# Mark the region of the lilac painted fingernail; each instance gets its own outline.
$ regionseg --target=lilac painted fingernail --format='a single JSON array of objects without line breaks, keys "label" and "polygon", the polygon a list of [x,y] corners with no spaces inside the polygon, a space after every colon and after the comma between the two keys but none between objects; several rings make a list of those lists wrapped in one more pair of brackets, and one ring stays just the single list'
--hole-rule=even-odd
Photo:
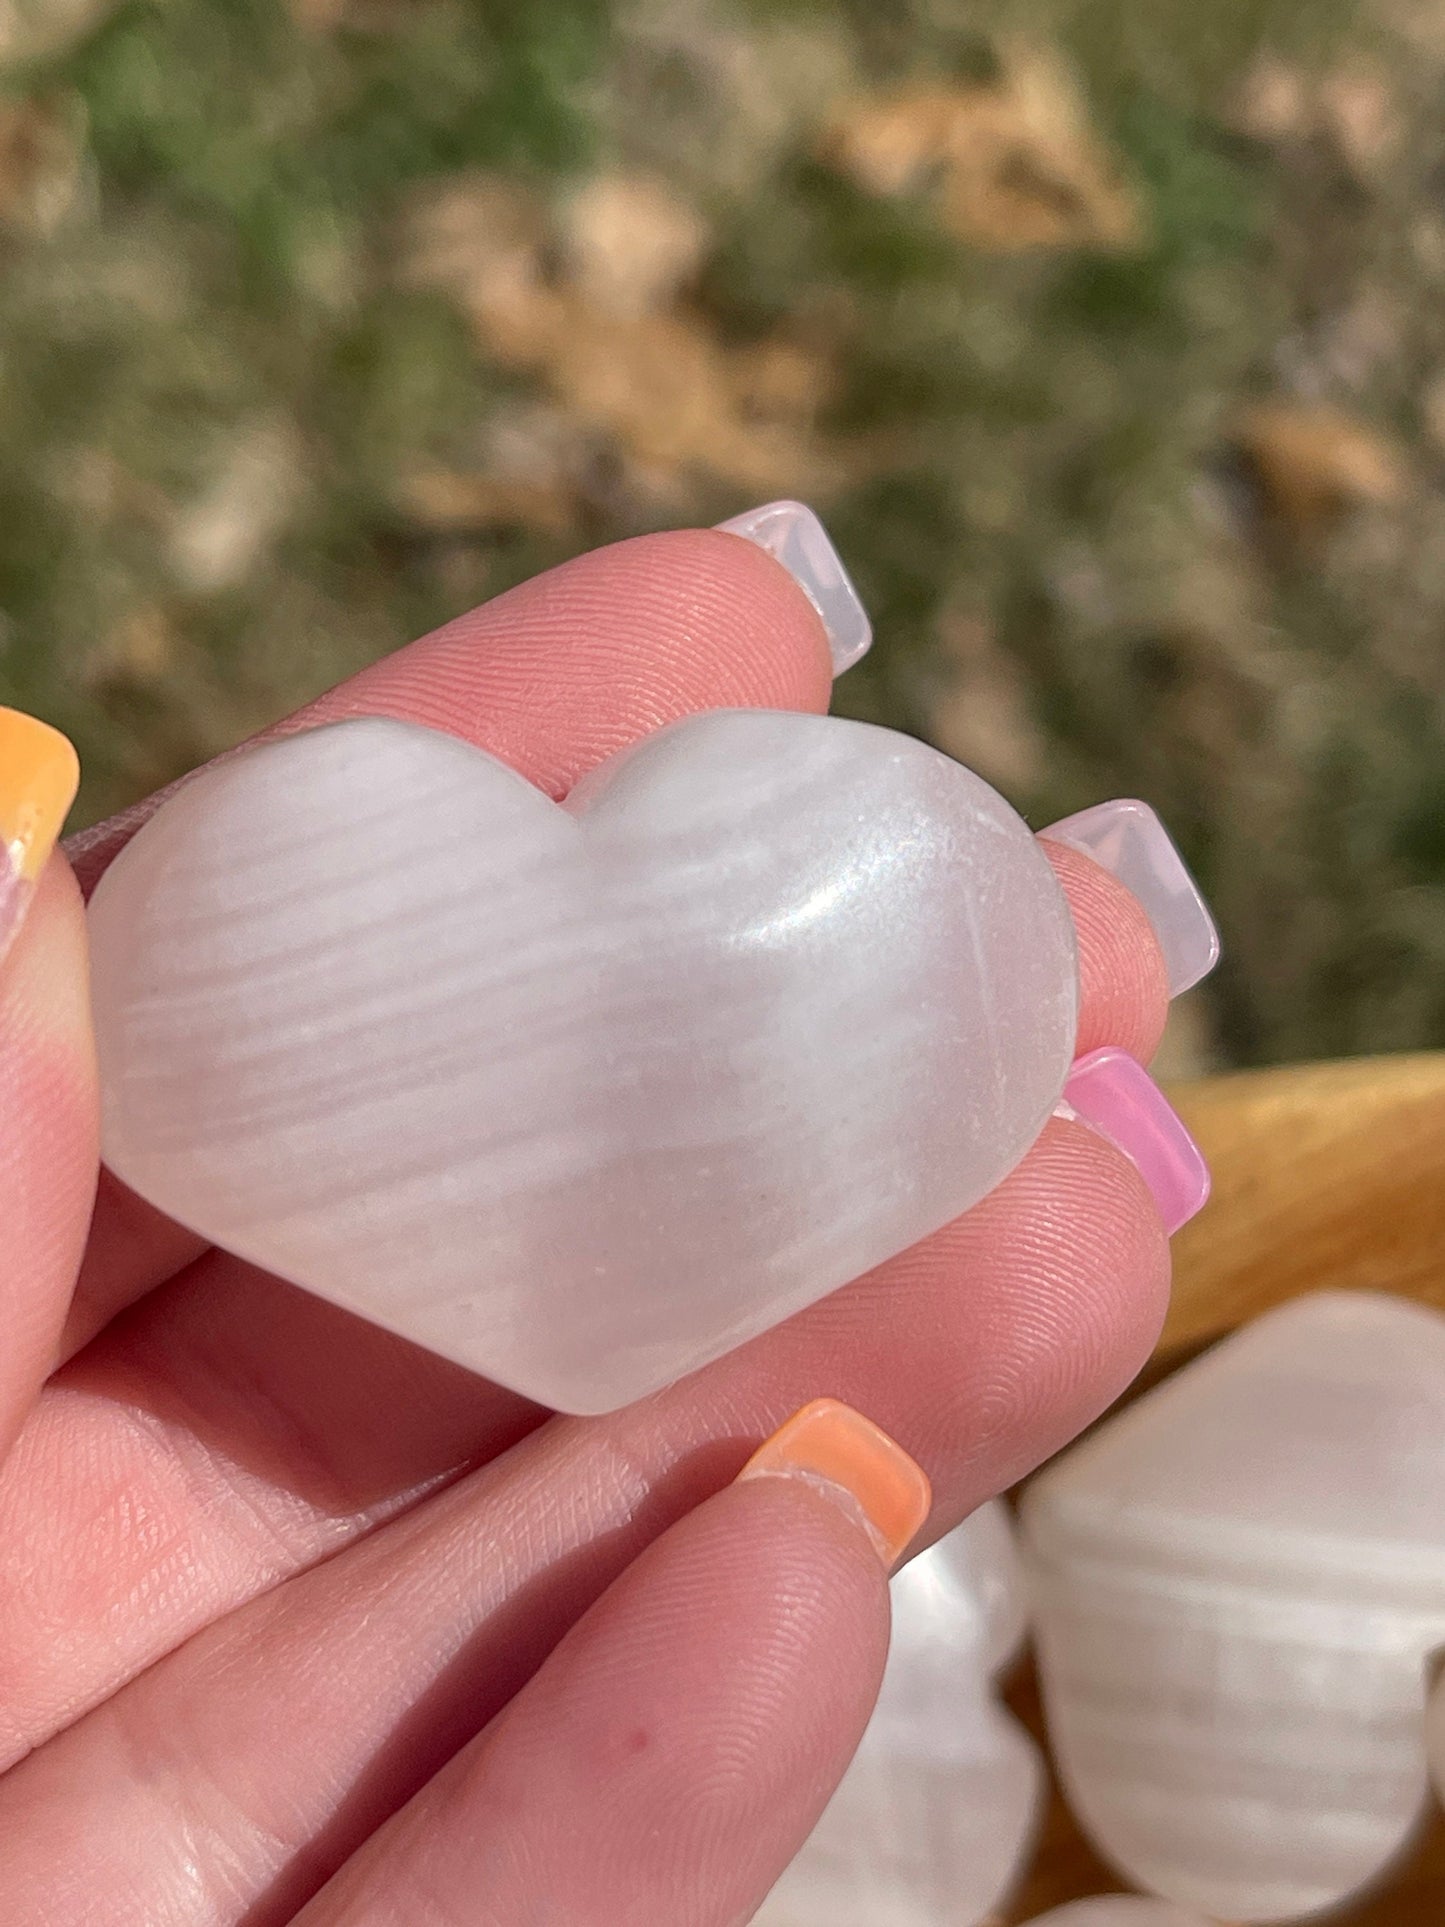
[{"label": "lilac painted fingernail", "polygon": [[787,569],[817,611],[828,634],[835,678],[859,661],[871,647],[872,628],[861,601],[823,525],[814,512],[799,502],[784,500],[757,507],[718,525],[719,530],[745,538],[765,550]]},{"label": "lilac painted fingernail", "polygon": [[1202,1154],[1180,1119],[1142,1065],[1120,1048],[1108,1045],[1075,1061],[1065,1087],[1061,1115],[1072,1115],[1104,1136],[1136,1166],[1153,1196],[1170,1236],[1203,1208],[1210,1191],[1210,1173]]},{"label": "lilac painted fingernail", "polygon": [[1152,924],[1165,959],[1171,997],[1198,983],[1213,969],[1221,952],[1218,932],[1203,897],[1154,809],[1138,799],[1117,799],[1081,811],[1041,830],[1040,835],[1085,853],[1124,884],[1140,902]]}]

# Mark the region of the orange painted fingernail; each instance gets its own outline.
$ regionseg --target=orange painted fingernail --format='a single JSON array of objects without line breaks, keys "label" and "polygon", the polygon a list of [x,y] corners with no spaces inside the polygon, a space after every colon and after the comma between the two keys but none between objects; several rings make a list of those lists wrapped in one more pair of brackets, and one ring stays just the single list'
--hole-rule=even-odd
[{"label": "orange painted fingernail", "polygon": [[884,1566],[890,1569],[928,1517],[933,1497],[927,1476],[893,1439],[854,1409],[834,1399],[819,1399],[803,1407],[757,1450],[738,1476],[739,1482],[764,1477],[802,1478],[855,1513],[860,1512]]},{"label": "orange painted fingernail", "polygon": [[59,836],[78,787],[79,766],[75,748],[61,732],[20,711],[0,707],[0,956],[8,949],[28,910],[34,887]]}]

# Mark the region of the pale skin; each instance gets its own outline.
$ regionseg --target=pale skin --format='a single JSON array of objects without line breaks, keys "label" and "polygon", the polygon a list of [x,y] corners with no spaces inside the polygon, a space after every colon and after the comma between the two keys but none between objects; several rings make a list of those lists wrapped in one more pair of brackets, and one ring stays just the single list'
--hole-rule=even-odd
[{"label": "pale skin", "polygon": [[[96,1096],[87,1024],[82,897],[138,816],[54,857],[0,977],[0,1194],[7,1335],[0,1368],[0,1917],[31,1927],[552,1927],[735,1927],[749,1918],[820,1812],[866,1722],[886,1655],[886,1575],[858,1518],[798,1480],[730,1483],[754,1446],[810,1398],[845,1399],[892,1434],[934,1482],[933,1538],[1059,1448],[1116,1396],[1150,1352],[1168,1293],[1168,1242],[1145,1186],[1125,1158],[1081,1125],[1054,1121],[1014,1176],[965,1218],[741,1351],[640,1405],[601,1419],[558,1418],[199,1243],[97,1173]],[[776,562],[735,536],[697,532],[644,538],[579,558],[366,671],[286,726],[373,712],[449,727],[560,796],[594,763],[665,720],[719,705],[825,710],[831,687],[826,637],[804,596]],[[1083,960],[1079,1052],[1112,1042],[1147,1061],[1165,1021],[1165,967],[1139,905],[1083,855],[1046,844],[1074,909]]]}]

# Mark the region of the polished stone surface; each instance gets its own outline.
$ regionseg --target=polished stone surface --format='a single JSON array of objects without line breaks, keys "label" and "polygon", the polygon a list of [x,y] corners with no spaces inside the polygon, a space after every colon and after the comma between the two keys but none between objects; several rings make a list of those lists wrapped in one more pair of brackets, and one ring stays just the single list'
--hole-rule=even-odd
[{"label": "polished stone surface", "polygon": [[1019,817],[978,777],[913,739],[846,720],[770,712],[716,712],[666,727],[588,777],[560,807],[506,766],[448,736],[388,720],[350,721],[224,759],[187,782],[120,854],[90,908],[106,1161],[140,1195],[222,1246],[546,1404],[586,1413],[622,1404],[702,1364],[944,1225],[993,1188],[1031,1145],[1062,1092],[1075,1034],[1077,978],[1073,925],[1048,860]]},{"label": "polished stone surface", "polygon": [[1291,1302],[1234,1335],[1097,1430],[1032,1482],[1023,1509],[1050,1740],[1072,1808],[1097,1845],[1131,1882],[1225,1922],[1296,1920],[1336,1903],[1382,1874],[1413,1834],[1427,1801],[1424,1724],[1426,1658],[1445,1638],[1445,1319],[1420,1305],[1364,1294],[1320,1294]]},{"label": "polished stone surface", "polygon": [[1025,1605],[1007,1509],[994,1502],[909,1565],[893,1581],[893,1641],[878,1707],[854,1761],[807,1844],[755,1918],[754,1927],[976,1927],[991,1917],[1022,1871],[1035,1834],[1042,1793],[1042,1765],[1032,1741],[995,1697],[993,1678],[1017,1649],[1023,1630]]}]

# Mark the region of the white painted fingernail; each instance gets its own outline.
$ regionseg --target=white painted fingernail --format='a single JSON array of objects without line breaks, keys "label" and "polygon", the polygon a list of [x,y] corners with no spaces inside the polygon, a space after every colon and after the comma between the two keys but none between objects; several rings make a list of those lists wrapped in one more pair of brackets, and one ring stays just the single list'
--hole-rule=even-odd
[{"label": "white painted fingernail", "polygon": [[1171,998],[1194,986],[1212,971],[1220,955],[1220,938],[1204,898],[1157,813],[1148,804],[1137,799],[1115,799],[1086,809],[1045,828],[1040,835],[1086,854],[1125,885],[1139,901],[1148,916],[1165,957]]},{"label": "white painted fingernail", "polygon": [[857,663],[871,647],[872,627],[857,592],[818,516],[801,502],[782,500],[758,507],[717,525],[721,531],[738,535],[764,549],[788,570],[819,614],[828,634],[835,678]]}]

